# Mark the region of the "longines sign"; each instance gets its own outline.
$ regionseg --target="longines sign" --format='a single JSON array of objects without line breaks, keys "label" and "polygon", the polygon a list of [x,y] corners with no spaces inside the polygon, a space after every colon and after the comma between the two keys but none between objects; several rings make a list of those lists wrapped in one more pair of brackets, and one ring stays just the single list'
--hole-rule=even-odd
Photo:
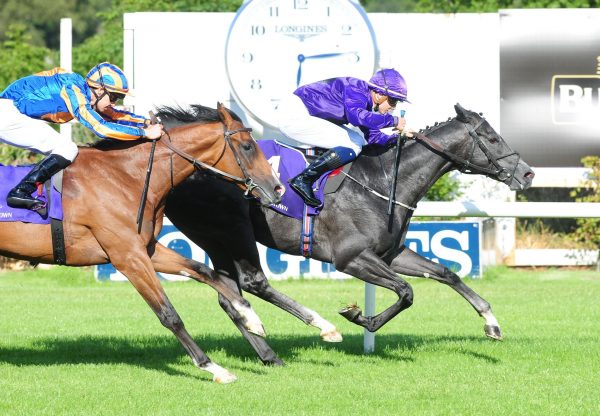
[{"label": "longines sign", "polygon": [[581,166],[580,159],[587,155],[600,155],[600,9],[555,9],[551,10],[509,10],[501,12],[500,76],[501,96],[501,133],[514,147],[519,149],[524,159],[534,166]]}]

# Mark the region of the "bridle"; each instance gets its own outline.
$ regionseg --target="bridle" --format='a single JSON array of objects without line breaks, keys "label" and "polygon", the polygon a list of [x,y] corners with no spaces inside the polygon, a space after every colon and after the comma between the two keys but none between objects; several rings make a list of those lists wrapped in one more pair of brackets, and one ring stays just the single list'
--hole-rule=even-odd
[{"label": "bridle", "polygon": [[[477,131],[486,120],[482,118],[474,127],[470,123],[458,119],[465,127],[472,140],[472,145],[467,159],[461,157],[444,148],[434,141],[422,133],[415,133],[414,138],[417,142],[423,145],[432,151],[451,161],[458,166],[458,170],[467,174],[481,174],[492,178],[504,183],[509,183],[514,176],[520,159],[520,153],[512,151],[510,153],[498,157],[494,156],[477,133]],[[485,167],[471,162],[477,147],[483,152],[487,159],[488,163]],[[500,165],[499,161],[516,155],[517,161],[512,172]],[[447,125],[445,122],[429,130],[428,135],[442,127]]]},{"label": "bridle", "polygon": [[[167,148],[171,150],[170,157],[170,168],[171,190],[174,188],[174,176],[173,153],[178,155],[193,165],[197,169],[203,168],[238,184],[242,184],[246,187],[245,196],[250,199],[249,194],[256,188],[262,189],[248,174],[232,142],[231,137],[236,134],[243,132],[252,132],[251,128],[242,128],[228,131],[224,123],[224,144],[221,153],[212,166],[196,159],[184,151],[175,146],[168,131],[164,128],[160,138],[152,142],[144,186],[137,215],[136,223],[138,226],[138,234],[141,232],[143,216],[153,163],[155,149],[157,141],[165,137],[166,139],[162,141]],[[214,167],[222,158],[226,150],[227,144],[231,149],[237,163],[245,178],[239,177],[220,170]],[[151,123],[160,123],[160,119],[152,112],[150,111]]]},{"label": "bridle", "polygon": [[[236,134],[244,132],[251,132],[253,129],[245,127],[233,130],[228,130],[224,124],[224,139],[223,148],[219,157],[212,165],[207,164],[195,158],[189,154],[175,146],[168,131],[163,128],[163,136],[167,137],[163,142],[165,146],[173,152],[189,162],[197,169],[206,169],[219,176],[226,178],[235,183],[244,185],[246,188],[244,195],[248,197],[251,192],[256,188],[261,189],[248,173],[242,162],[236,149],[232,142],[231,137]],[[214,167],[218,163],[225,153],[228,144],[235,158],[236,162],[244,177],[235,176]],[[173,188],[173,165],[171,156],[171,182]]]},{"label": "bridle", "polygon": [[[475,127],[471,126],[468,122],[458,119],[466,128],[472,140],[472,146],[470,150],[468,159],[463,158],[448,150],[443,147],[424,134],[420,133],[414,133],[413,139],[431,151],[442,156],[456,165],[461,172],[468,174],[482,174],[508,184],[515,174],[520,158],[519,153],[514,151],[505,155],[499,157],[495,157],[486,146],[477,132],[485,120],[482,118]],[[394,205],[400,206],[413,212],[417,207],[410,206],[380,193],[351,176],[347,172],[341,171],[344,175],[359,185],[365,190],[373,194],[379,198],[390,202]],[[481,166],[471,162],[474,156],[474,152],[477,147],[479,147],[488,160],[487,166]],[[512,156],[517,156],[518,159],[512,172],[501,166],[498,161]],[[439,129],[448,123],[442,123],[428,130],[428,134]],[[401,140],[396,145],[402,147],[407,140]],[[398,176],[398,171],[394,170],[394,175]]]}]

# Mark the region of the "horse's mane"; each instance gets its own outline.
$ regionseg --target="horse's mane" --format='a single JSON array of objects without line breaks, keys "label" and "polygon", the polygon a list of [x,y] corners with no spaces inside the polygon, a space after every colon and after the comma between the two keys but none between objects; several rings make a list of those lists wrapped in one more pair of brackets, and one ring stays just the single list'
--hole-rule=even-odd
[{"label": "horse's mane", "polygon": [[[201,123],[220,122],[221,120],[217,110],[212,108],[197,104],[191,104],[187,110],[179,106],[172,107],[170,106],[164,106],[158,107],[156,115],[160,118],[166,128],[171,128],[182,124],[193,123]],[[228,109],[226,109],[233,119],[241,122],[240,117],[232,111]]]},{"label": "horse's mane", "polygon": [[458,117],[449,117],[446,121],[442,122],[436,122],[431,126],[426,126],[426,127],[419,130],[419,134],[420,133],[427,135],[431,132],[440,128],[450,123],[455,119]]},{"label": "horse's mane", "polygon": [[[191,104],[187,110],[179,106],[161,106],[156,108],[156,114],[161,120],[166,129],[175,127],[180,125],[192,123],[208,123],[221,121],[217,110],[198,104]],[[102,150],[109,150],[127,148],[142,143],[142,140],[130,141],[125,141],[110,139],[104,139],[89,145],[91,147]],[[240,117],[231,110],[226,109],[234,120],[241,122]]]},{"label": "horse's mane", "polygon": [[[397,142],[393,141],[385,146],[373,145],[368,145],[364,146],[361,155],[370,156],[379,156],[393,149],[395,149]],[[421,128],[418,132],[427,136],[433,131],[437,130],[449,124],[459,117],[449,117],[446,121],[440,122],[436,122],[431,126],[426,126],[425,128]],[[408,139],[404,146],[406,148],[411,146],[416,143],[415,140]]]}]

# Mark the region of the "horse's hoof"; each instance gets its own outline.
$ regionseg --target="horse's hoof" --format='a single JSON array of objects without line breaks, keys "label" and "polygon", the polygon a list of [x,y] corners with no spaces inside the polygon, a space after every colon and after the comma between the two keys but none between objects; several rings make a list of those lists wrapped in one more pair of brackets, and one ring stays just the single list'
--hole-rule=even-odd
[{"label": "horse's hoof", "polygon": [[213,376],[213,380],[215,383],[222,384],[228,384],[233,382],[237,380],[237,378],[234,374],[227,372],[221,374]]},{"label": "horse's hoof", "polygon": [[339,313],[341,315],[351,322],[354,322],[358,316],[362,315],[362,310],[356,305],[348,305],[340,310]]},{"label": "horse's hoof", "polygon": [[337,342],[342,342],[343,338],[340,332],[336,330],[332,330],[334,331],[322,332],[320,335],[323,341],[328,342],[336,343]]},{"label": "horse's hoof", "polygon": [[251,333],[261,337],[264,338],[266,337],[266,332],[264,326],[261,324],[251,324],[247,322],[246,325],[246,329]]},{"label": "horse's hoof", "polygon": [[265,365],[272,366],[285,366],[285,363],[279,357],[275,357],[263,361],[264,366]]},{"label": "horse's hoof", "polygon": [[485,325],[484,327],[485,335],[489,337],[496,340],[501,340],[503,339],[501,331],[499,327],[495,325]]}]

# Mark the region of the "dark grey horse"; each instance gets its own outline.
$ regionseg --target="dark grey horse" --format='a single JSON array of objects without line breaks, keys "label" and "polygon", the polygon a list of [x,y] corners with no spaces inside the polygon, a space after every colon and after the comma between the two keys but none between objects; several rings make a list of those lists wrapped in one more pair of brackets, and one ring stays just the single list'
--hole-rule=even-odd
[{"label": "dark grey horse", "polygon": [[[524,190],[532,184],[533,172],[481,116],[456,105],[457,116],[426,130],[404,146],[398,172],[398,186],[395,195],[394,221],[390,232],[388,228],[387,201],[375,194],[387,195],[394,172],[395,147],[366,149],[352,166],[338,191],[326,197],[324,209],[315,221],[312,258],[334,264],[336,269],[367,282],[392,290],[397,294],[398,300],[376,316],[364,316],[358,307],[345,307],[340,313],[349,320],[373,332],[413,303],[413,288],[397,274],[429,278],[448,285],[465,298],[485,321],[484,329],[487,336],[501,340],[501,330],[488,302],[472,290],[452,271],[415,253],[403,244],[414,207],[438,178],[454,169],[475,174],[483,174],[506,184],[513,190]],[[287,311],[307,324],[319,327],[325,341],[340,341],[341,337],[333,325],[315,313],[272,288],[262,272],[255,241],[290,254],[299,255],[301,222],[277,213],[243,197],[235,186],[205,173],[199,172],[174,190],[167,201],[166,214],[176,227],[207,252],[217,270],[229,276],[231,286],[251,293]],[[251,334],[242,326],[236,313],[227,300],[219,295],[219,302],[257,352],[264,363],[282,363],[263,339]]]}]

